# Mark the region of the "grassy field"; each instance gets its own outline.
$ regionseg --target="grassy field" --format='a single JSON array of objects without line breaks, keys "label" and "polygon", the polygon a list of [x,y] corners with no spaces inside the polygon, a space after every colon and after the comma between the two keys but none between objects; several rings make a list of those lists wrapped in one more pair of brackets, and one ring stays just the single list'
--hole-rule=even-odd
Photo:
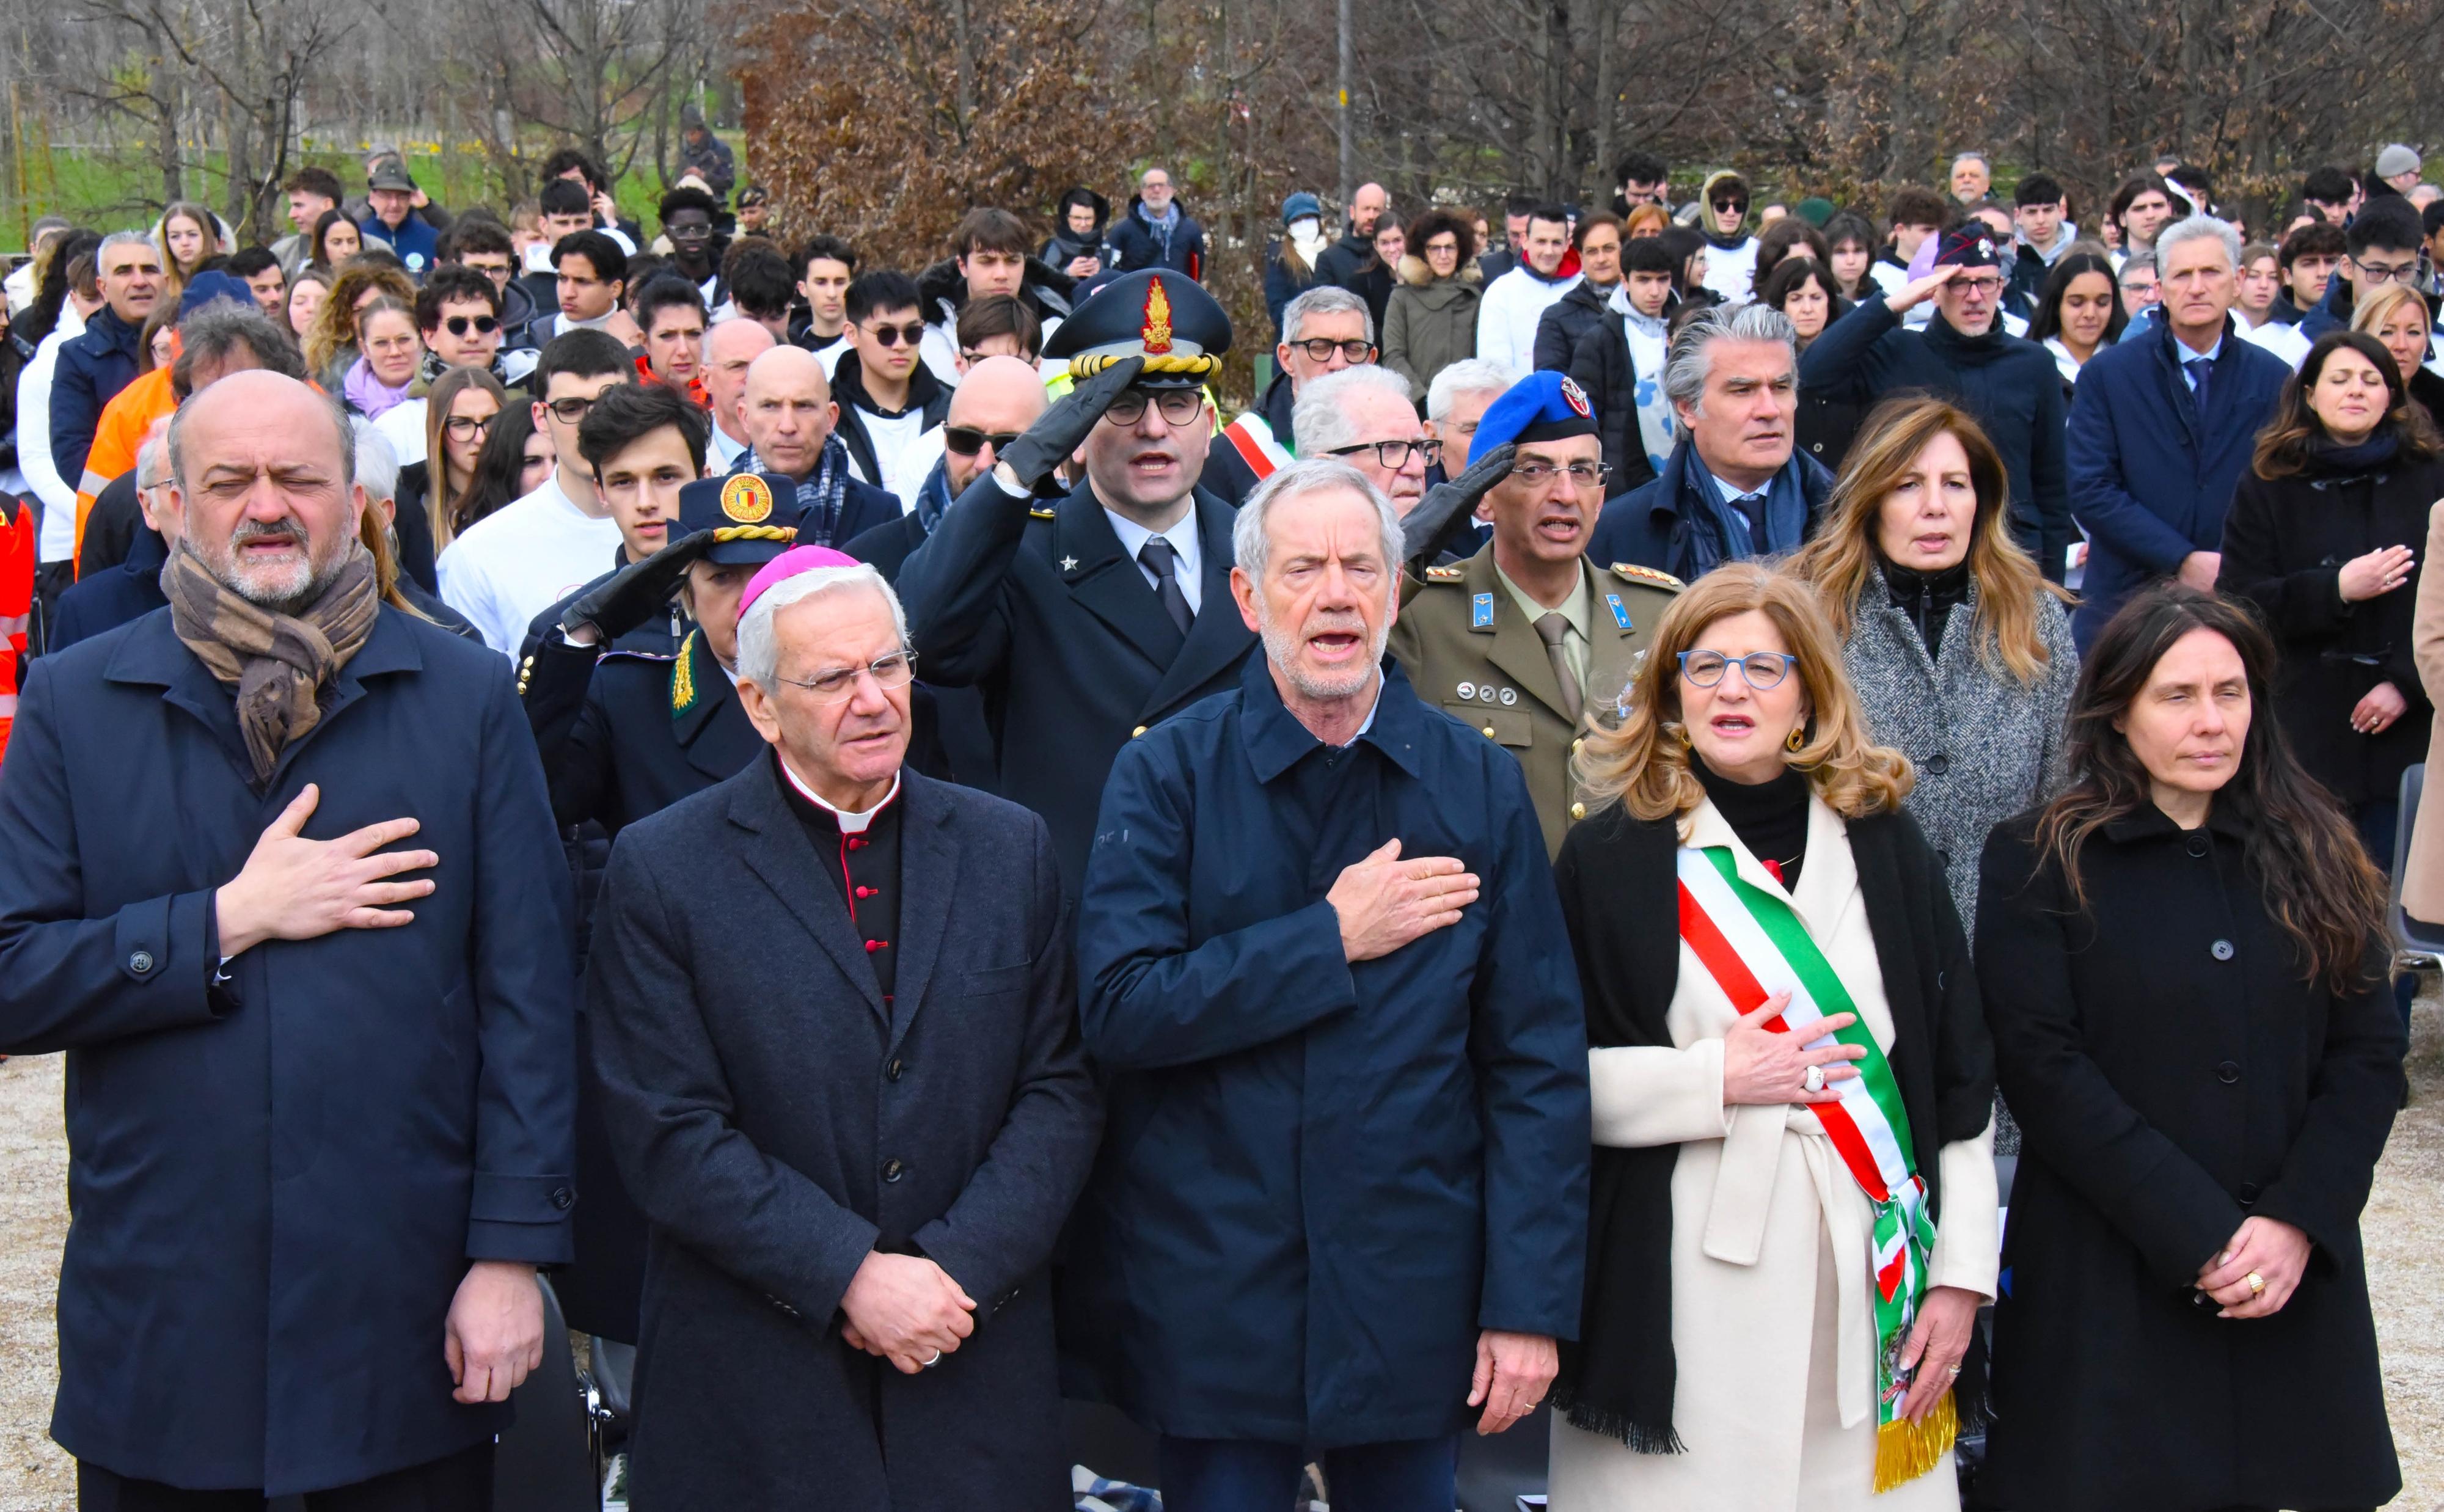
[{"label": "grassy field", "polygon": [[[32,220],[54,212],[100,230],[149,223],[161,205],[162,184],[159,168],[145,149],[116,152],[65,147],[37,154],[29,143],[21,194],[16,162],[0,156],[0,250],[23,250]],[[404,146],[411,173],[427,194],[447,207],[481,202],[506,209],[506,195],[486,157],[469,144],[442,151],[439,143],[409,141]],[[226,158],[216,152],[191,155],[183,181],[185,194],[226,214]],[[648,163],[623,176],[614,193],[625,213],[650,226],[659,193],[658,176]],[[361,159],[348,153],[314,151],[298,163],[327,166],[353,189],[362,184]],[[743,168],[746,150],[736,133],[725,134]],[[287,234],[285,217],[271,234]],[[538,158],[550,149],[539,143],[533,150]]]}]

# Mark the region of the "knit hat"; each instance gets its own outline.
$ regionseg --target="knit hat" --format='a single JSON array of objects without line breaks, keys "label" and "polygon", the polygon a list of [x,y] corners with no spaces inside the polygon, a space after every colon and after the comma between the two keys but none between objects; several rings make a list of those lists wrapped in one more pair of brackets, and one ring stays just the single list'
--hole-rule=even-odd
[{"label": "knit hat", "polygon": [[1300,218],[1313,217],[1321,220],[1324,208],[1315,194],[1302,191],[1293,193],[1285,198],[1282,208],[1282,220],[1285,228]]},{"label": "knit hat", "polygon": [[255,307],[253,295],[246,283],[221,270],[215,269],[197,273],[191,279],[182,292],[178,308],[178,317],[181,322],[206,304],[220,300],[230,301],[249,308]]},{"label": "knit hat", "polygon": [[2388,179],[2403,174],[2416,174],[2421,171],[2422,161],[2419,153],[2405,144],[2396,143],[2385,146],[2376,157],[2375,170],[2377,177]]},{"label": "knit hat", "polygon": [[1799,201],[1793,209],[1797,215],[1812,227],[1822,230],[1835,212],[1836,208],[1830,200],[1821,196],[1809,196]]},{"label": "knit hat", "polygon": [[2000,255],[1990,229],[1979,221],[1972,220],[1942,234],[1932,267],[1956,266],[1968,267],[2000,267]]}]

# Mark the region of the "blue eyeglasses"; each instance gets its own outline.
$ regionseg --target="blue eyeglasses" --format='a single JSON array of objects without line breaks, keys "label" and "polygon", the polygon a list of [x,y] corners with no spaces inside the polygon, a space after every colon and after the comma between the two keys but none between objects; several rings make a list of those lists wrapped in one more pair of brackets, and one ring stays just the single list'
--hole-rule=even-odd
[{"label": "blue eyeglasses", "polygon": [[1744,680],[1751,690],[1763,691],[1775,687],[1786,678],[1798,658],[1787,654],[1753,653],[1738,659],[1712,650],[1691,650],[1677,654],[1682,676],[1694,686],[1709,689],[1719,684],[1731,667],[1737,666]]}]

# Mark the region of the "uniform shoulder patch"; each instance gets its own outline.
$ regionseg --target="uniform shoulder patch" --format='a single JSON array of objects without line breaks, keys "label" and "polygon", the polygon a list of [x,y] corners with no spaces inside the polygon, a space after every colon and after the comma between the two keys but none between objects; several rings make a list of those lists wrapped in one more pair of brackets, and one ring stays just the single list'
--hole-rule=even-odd
[{"label": "uniform shoulder patch", "polygon": [[1661,588],[1674,593],[1684,591],[1688,585],[1677,578],[1659,570],[1634,563],[1613,562],[1608,569],[1616,575],[1633,581]]},{"label": "uniform shoulder patch", "polygon": [[1464,582],[1466,576],[1465,564],[1457,563],[1429,565],[1425,572],[1425,580],[1430,582],[1442,583],[1453,583]]}]

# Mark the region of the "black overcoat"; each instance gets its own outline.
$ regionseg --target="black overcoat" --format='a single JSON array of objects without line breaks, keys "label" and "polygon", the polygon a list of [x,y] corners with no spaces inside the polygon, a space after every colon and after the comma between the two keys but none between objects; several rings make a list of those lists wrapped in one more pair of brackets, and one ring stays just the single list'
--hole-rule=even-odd
[{"label": "black overcoat", "polygon": [[[2235,1505],[2327,1508],[2382,1505],[2399,1489],[2361,1252],[2359,1218],[2402,1089],[2403,1026],[2384,988],[2338,995],[2309,982],[2242,856],[2250,827],[2231,800],[2199,830],[2184,832],[2152,806],[2090,837],[2081,857],[2089,911],[2075,917],[2058,871],[2036,872],[2027,817],[1997,828],[1984,853],[1975,956],[2004,1097],[2024,1131],[2007,1232],[1993,1353],[1997,1419],[1990,1443],[1996,1505],[2106,1512],[2187,1512]],[[2193,1302],[2194,1278],[2252,1213],[2300,1226],[2315,1245],[2305,1279],[2283,1311],[2266,1319],[2228,1320]]]},{"label": "black overcoat", "polygon": [[[589,967],[589,1015],[612,1145],[627,1186],[652,1224],[637,1381],[632,1498],[641,1512],[787,1507],[1066,1509],[1048,1264],[1060,1227],[1087,1174],[1101,1128],[1101,1107],[1079,1042],[1065,910],[1043,821],[1006,802],[902,771],[900,927],[894,1004],[888,1012],[843,901],[782,792],[776,763],[767,756],[726,782],[626,827],[614,847]],[[976,1333],[936,1368],[910,1377],[842,1342],[839,1301],[861,1260],[876,1248],[932,1257],[978,1302]]]},{"label": "black overcoat", "polygon": [[[2344,604],[2337,588],[2340,569],[2347,561],[2383,547],[2407,544],[2422,558],[2429,510],[2444,492],[2444,461],[2402,457],[2365,470],[2313,466],[2305,474],[2269,480],[2250,471],[2243,476],[2225,524],[2218,588],[2255,603],[2282,654],[2272,691],[2273,711],[2307,770],[2348,805],[2397,797],[2403,769],[2425,759],[2433,712],[2413,656],[2412,623],[2421,562],[2401,588],[2371,599]],[[2383,732],[2367,736],[2352,728],[2350,712],[2374,685],[2392,681],[2407,701],[2408,710]]]},{"label": "black overcoat", "polygon": [[[509,1411],[454,1404],[443,1355],[444,1317],[472,1259],[558,1263],[568,1259],[575,1080],[568,884],[531,738],[500,656],[428,622],[386,608],[336,680],[321,721],[256,787],[229,691],[176,636],[167,609],[35,662],[0,776],[0,1053],[65,1052],[72,1218],[56,1300],[62,1375],[51,1432],[68,1452],[127,1476],[190,1487],[263,1488],[272,1496],[350,1484],[460,1450],[497,1432]],[[412,815],[439,862],[409,925],[264,944],[232,958],[227,995],[208,989],[218,962],[213,891],[238,874],[263,830],[310,781],[322,793],[304,836],[324,841],[384,820]]]}]

